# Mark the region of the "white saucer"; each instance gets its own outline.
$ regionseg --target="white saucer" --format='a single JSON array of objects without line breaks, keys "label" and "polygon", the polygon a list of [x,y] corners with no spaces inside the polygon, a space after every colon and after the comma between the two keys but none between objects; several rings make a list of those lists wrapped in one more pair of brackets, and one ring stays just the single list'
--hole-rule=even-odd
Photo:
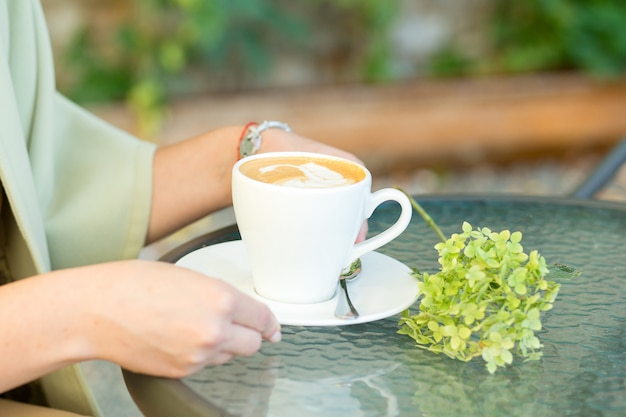
[{"label": "white saucer", "polygon": [[[362,272],[356,280],[348,283],[348,288],[351,300],[361,315],[355,320],[344,320],[334,317],[334,311],[337,304],[338,293],[330,300],[324,302],[311,304],[292,304],[273,301],[258,295],[254,289],[246,251],[241,240],[237,240],[213,245],[196,250],[179,259],[176,264],[228,282],[247,294],[265,303],[273,312],[281,324],[305,326],[336,326],[370,322],[391,316],[400,312],[412,305],[418,297],[417,279],[411,275],[411,269],[394,259],[377,252],[371,252],[362,256]],[[338,286],[338,291],[342,289]]]}]

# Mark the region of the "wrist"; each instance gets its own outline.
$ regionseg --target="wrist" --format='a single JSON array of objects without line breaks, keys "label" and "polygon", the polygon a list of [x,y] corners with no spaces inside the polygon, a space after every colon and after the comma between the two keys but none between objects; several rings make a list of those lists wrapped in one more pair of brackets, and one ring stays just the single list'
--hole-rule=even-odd
[{"label": "wrist", "polygon": [[265,121],[259,124],[252,122],[246,124],[239,139],[238,150],[238,159],[244,158],[258,152],[263,143],[263,133],[274,128],[286,132],[291,132],[291,128],[285,123],[277,121]]}]

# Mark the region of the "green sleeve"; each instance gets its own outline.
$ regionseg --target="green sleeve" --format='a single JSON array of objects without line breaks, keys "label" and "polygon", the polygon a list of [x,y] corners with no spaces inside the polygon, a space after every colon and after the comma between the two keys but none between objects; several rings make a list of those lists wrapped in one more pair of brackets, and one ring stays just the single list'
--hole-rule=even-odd
[{"label": "green sleeve", "polygon": [[152,167],[155,145],[139,140],[102,121],[57,94],[54,99],[55,113],[52,139],[54,146],[49,148],[54,159],[46,165],[47,174],[55,178],[46,189],[52,189],[45,212],[45,227],[51,261],[52,269],[84,264],[136,257],[145,240],[147,231],[152,193]]},{"label": "green sleeve", "polygon": [[18,226],[40,271],[135,257],[143,245],[147,231],[152,194],[152,168],[155,145],[138,139],[108,124],[56,93],[54,66],[45,20],[38,0],[0,0],[0,178]]}]

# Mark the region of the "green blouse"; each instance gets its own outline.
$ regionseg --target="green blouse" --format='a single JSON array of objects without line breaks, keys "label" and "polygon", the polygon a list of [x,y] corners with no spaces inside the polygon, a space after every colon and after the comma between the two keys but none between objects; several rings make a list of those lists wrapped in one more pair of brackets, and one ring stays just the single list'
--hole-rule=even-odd
[{"label": "green blouse", "polygon": [[[98,119],[56,92],[53,59],[45,20],[39,0],[0,0],[0,181],[6,196],[2,209],[8,263],[14,279],[61,268],[136,257],[144,242],[148,225],[152,186],[152,167],[155,145],[140,140]],[[62,378],[44,378],[50,400],[74,411],[87,412],[71,398],[76,396],[76,390],[85,390],[76,366],[58,373],[67,375]]]},{"label": "green blouse", "polygon": [[28,243],[39,272],[111,260],[135,257],[144,243],[150,210],[154,145],[137,139],[103,122],[58,94],[55,89],[53,62],[46,25],[39,2],[35,0],[0,0],[0,178],[21,231]]}]

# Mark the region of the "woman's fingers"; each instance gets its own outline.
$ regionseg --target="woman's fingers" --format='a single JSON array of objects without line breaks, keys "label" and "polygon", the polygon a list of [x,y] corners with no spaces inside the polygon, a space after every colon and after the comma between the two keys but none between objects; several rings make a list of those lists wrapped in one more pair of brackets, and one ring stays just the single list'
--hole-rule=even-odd
[{"label": "woman's fingers", "polygon": [[366,239],[368,231],[368,223],[366,220],[362,225],[356,240],[356,244],[357,243],[364,241]]},{"label": "woman's fingers", "polygon": [[281,337],[280,325],[270,309],[264,304],[242,293],[236,292],[238,296],[237,300],[238,304],[234,307],[232,321],[234,325],[238,325],[253,330],[261,335],[263,339],[273,342],[279,342]]}]

